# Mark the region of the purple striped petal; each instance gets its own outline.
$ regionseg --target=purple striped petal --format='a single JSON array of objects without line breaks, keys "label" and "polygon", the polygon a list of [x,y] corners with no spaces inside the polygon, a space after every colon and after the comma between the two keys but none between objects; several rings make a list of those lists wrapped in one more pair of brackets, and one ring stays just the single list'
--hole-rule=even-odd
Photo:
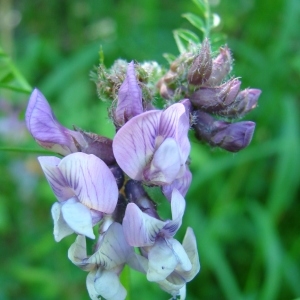
[{"label": "purple striped petal", "polygon": [[139,209],[137,205],[133,203],[129,203],[126,208],[125,215],[123,221],[123,228],[125,237],[129,245],[133,246],[138,247],[150,246],[154,244],[156,238],[163,227],[165,223],[144,213]]},{"label": "purple striped petal", "polygon": [[65,201],[74,196],[75,194],[73,190],[68,185],[63,175],[58,167],[58,166],[61,161],[59,158],[51,156],[44,156],[42,157],[38,157],[38,160],[47,179],[47,180],[51,187],[56,197],[59,201]]},{"label": "purple striped petal", "polygon": [[143,112],[142,99],[142,92],[135,75],[134,63],[132,60],[128,65],[126,77],[124,81],[120,87],[118,94],[118,103],[115,112],[115,122],[120,126],[124,125],[127,121],[133,117],[142,113]]},{"label": "purple striped petal", "polygon": [[117,163],[126,174],[133,179],[138,180],[143,180],[143,171],[144,169],[151,159],[155,148],[155,141],[159,125],[160,117],[163,112],[156,110],[152,110],[144,113],[133,118],[120,128],[113,141],[113,150]]},{"label": "purple striped petal", "polygon": [[58,167],[67,185],[73,189],[80,202],[89,208],[106,213],[111,213],[114,211],[118,198],[118,188],[114,176],[104,162],[92,154],[90,155],[78,152],[69,155],[62,159],[59,164]]},{"label": "purple striped petal", "polygon": [[49,104],[43,95],[38,89],[34,89],[30,97],[28,105],[25,116],[26,124],[28,129],[31,134],[39,144],[43,147],[63,155],[78,151],[76,145],[75,147],[74,138],[81,140],[80,138],[80,134],[74,131],[72,131],[64,127],[57,121],[55,116],[53,113]]}]

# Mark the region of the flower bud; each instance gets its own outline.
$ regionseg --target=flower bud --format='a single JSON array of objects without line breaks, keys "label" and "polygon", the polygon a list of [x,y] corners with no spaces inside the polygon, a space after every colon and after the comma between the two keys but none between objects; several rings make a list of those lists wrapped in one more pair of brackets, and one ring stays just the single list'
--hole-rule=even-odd
[{"label": "flower bud", "polygon": [[128,180],[125,186],[125,194],[128,200],[131,202],[135,203],[141,210],[147,214],[156,218],[159,218],[157,213],[156,210],[156,204],[149,196],[144,189],[140,181]]},{"label": "flower bud", "polygon": [[208,40],[207,38],[203,41],[202,46],[199,55],[196,56],[189,70],[188,75],[188,82],[191,84],[196,85],[200,85],[204,83],[210,78],[212,70],[212,62],[210,45]]},{"label": "flower bud", "polygon": [[236,99],[231,106],[223,111],[218,112],[218,114],[223,116],[235,118],[233,117],[241,117],[255,108],[256,108],[258,99],[261,93],[262,92],[258,89],[246,89],[240,92],[239,92],[236,98]]},{"label": "flower bud", "polygon": [[211,137],[211,142],[215,145],[220,147],[228,151],[233,152],[237,152],[243,149],[249,145],[252,139],[255,127],[255,122],[247,121],[234,123],[222,122],[218,121],[214,123],[216,132],[212,138]]},{"label": "flower bud", "polygon": [[78,143],[76,139],[74,141],[78,150],[84,153],[89,154],[93,154],[102,160],[108,165],[111,165],[115,163],[115,159],[113,154],[112,145],[112,140],[108,138],[100,136],[94,133],[89,133],[82,130],[74,126],[75,130],[80,133],[84,141],[84,143]]},{"label": "flower bud", "polygon": [[211,86],[216,86],[220,84],[221,84],[224,79],[230,72],[232,68],[232,59],[231,54],[229,49],[226,45],[224,48],[220,48],[220,53],[212,62],[212,69],[211,74],[209,78],[206,83],[206,85]]},{"label": "flower bud", "polygon": [[196,135],[199,140],[203,140],[207,142],[213,146],[217,146],[231,152],[235,152],[239,151],[248,146],[251,141],[255,127],[255,123],[250,121],[239,122],[237,123],[232,123],[221,121],[216,121],[213,117],[206,113],[201,111],[196,111],[195,115],[196,119],[196,123],[194,124],[194,128],[196,132]]},{"label": "flower bud", "polygon": [[194,106],[203,110],[207,112],[216,113],[221,110],[225,109],[233,103],[239,91],[241,83],[238,79],[233,79],[217,87],[202,87],[192,94],[190,98],[191,101]]}]

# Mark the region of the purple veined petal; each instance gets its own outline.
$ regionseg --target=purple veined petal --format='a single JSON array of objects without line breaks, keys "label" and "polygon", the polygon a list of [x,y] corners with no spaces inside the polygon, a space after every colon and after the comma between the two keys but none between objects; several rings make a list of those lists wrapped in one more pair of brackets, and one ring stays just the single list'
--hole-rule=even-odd
[{"label": "purple veined petal", "polygon": [[174,189],[172,193],[171,207],[172,213],[172,221],[168,221],[164,227],[162,231],[164,233],[164,237],[168,238],[172,238],[176,233],[180,227],[182,223],[182,218],[184,213],[185,207],[185,200],[178,190]]},{"label": "purple veined petal", "polygon": [[99,268],[95,275],[94,280],[94,285],[96,292],[107,300],[122,300],[126,298],[127,293],[125,289],[120,282],[118,275],[112,271],[108,271],[100,269]]},{"label": "purple veined petal", "polygon": [[123,221],[123,228],[125,237],[129,245],[136,247],[141,247],[150,246],[154,244],[156,238],[163,227],[166,223],[145,214],[141,211],[135,203],[129,203],[126,208],[125,215]]},{"label": "purple veined petal", "polygon": [[93,300],[99,300],[99,295],[95,288],[95,286],[94,282],[95,276],[97,272],[97,269],[93,269],[87,276],[86,281],[87,292],[88,291],[90,299]]},{"label": "purple veined petal", "polygon": [[82,153],[73,153],[63,158],[58,166],[67,183],[74,191],[80,202],[89,208],[110,214],[114,211],[118,198],[118,190],[115,178],[104,162],[95,156]]},{"label": "purple veined petal", "polygon": [[84,235],[92,239],[96,238],[93,232],[92,221],[92,219],[91,214],[89,208],[79,202],[74,198],[72,198],[68,200],[63,204],[62,203],[61,212],[63,217],[65,221],[74,232]]},{"label": "purple veined petal", "polygon": [[74,196],[74,191],[69,187],[62,174],[58,167],[59,162],[60,163],[61,159],[58,158],[53,156],[45,156],[41,157],[38,157],[38,160],[45,175],[55,195],[59,201],[65,201],[70,198]]},{"label": "purple veined petal", "polygon": [[61,210],[61,203],[60,203],[57,202],[52,205],[51,212],[54,223],[54,228],[53,232],[55,241],[58,242],[62,240],[65,237],[73,233],[75,232],[73,231],[65,221],[62,215]]},{"label": "purple veined petal", "polygon": [[148,254],[148,261],[149,259],[147,275],[147,280],[156,282],[164,280],[168,276],[173,272],[178,263],[177,258],[172,248],[169,244],[169,240],[166,240],[160,237],[151,248]]},{"label": "purple veined petal", "polygon": [[49,104],[43,95],[38,89],[34,89],[30,97],[28,105],[25,116],[26,124],[28,129],[31,134],[39,144],[43,147],[51,150],[63,155],[66,155],[78,151],[75,145],[72,135],[77,136],[78,133],[72,131],[64,127],[57,121],[55,116],[53,113]]},{"label": "purple veined petal", "polygon": [[181,167],[181,163],[180,150],[175,139],[171,138],[166,138],[158,148],[155,152],[151,163],[149,167],[144,171],[143,176],[146,181],[150,181],[156,184],[166,184],[164,183],[170,184],[176,177],[179,172]]},{"label": "purple veined petal", "polygon": [[122,225],[118,223],[114,222],[108,229],[105,234],[100,244],[98,249],[87,261],[88,263],[96,265],[101,266],[106,269],[112,269],[116,267],[124,264],[129,256],[133,253],[133,249],[126,241],[123,230]]},{"label": "purple veined petal", "polygon": [[118,101],[117,106],[115,112],[115,120],[118,125],[122,125],[126,123],[130,119],[135,116],[140,114],[143,112],[142,99],[142,93],[141,89],[138,84],[135,73],[134,63],[132,60],[128,65],[126,77],[124,81],[120,87],[118,94]]},{"label": "purple veined petal", "polygon": [[178,190],[184,198],[190,186],[192,178],[192,174],[187,166],[186,169],[185,174],[181,177],[177,179],[174,180],[171,184],[162,186],[162,191],[163,193],[170,202],[171,200],[172,192],[174,188]]},{"label": "purple veined petal", "polygon": [[152,157],[155,147],[155,141],[160,119],[162,112],[157,110],[151,110],[143,113],[131,119],[123,126],[119,129],[113,141],[113,150],[117,163],[126,174],[133,179],[138,180],[143,180],[142,171],[149,162]]}]

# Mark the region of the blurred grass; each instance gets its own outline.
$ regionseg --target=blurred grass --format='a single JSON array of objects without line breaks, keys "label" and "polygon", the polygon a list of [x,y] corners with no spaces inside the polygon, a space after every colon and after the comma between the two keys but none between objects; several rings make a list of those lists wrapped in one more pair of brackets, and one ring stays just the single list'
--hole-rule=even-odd
[{"label": "blurred grass", "polygon": [[[300,31],[300,6],[298,0],[223,0],[213,8],[222,18],[219,30],[226,34],[235,60],[234,75],[242,77],[243,88],[250,87],[262,89],[259,107],[245,118],[258,123],[252,144],[241,153],[233,154],[210,148],[192,140],[192,157],[193,184],[186,198],[187,206],[183,225],[177,238],[182,238],[186,227],[191,225],[197,237],[202,271],[188,286],[188,299],[269,300],[294,299],[300,296],[300,223],[299,218],[300,144],[299,133]],[[194,30],[181,15],[187,12],[198,13],[196,6],[190,1],[153,0],[135,1],[131,0],[89,1],[35,1],[10,2],[6,9],[20,13],[21,22],[1,23],[1,41],[12,41],[12,45],[0,43],[1,47],[12,55],[14,61],[30,84],[41,89],[51,104],[59,120],[67,127],[74,125],[108,136],[113,136],[113,128],[107,117],[105,104],[98,100],[94,84],[89,79],[89,71],[98,64],[100,43],[103,48],[107,67],[119,57],[129,60],[155,60],[166,65],[162,53],[178,54],[171,31],[181,27]],[[70,237],[57,244],[53,240],[50,210],[54,198],[36,162],[34,154],[0,152],[0,232],[1,238],[0,299],[88,299],[85,284],[86,273],[76,268],[67,260],[67,250],[75,237]],[[130,299],[169,299],[167,295],[137,273],[131,272]],[[11,111],[16,112],[20,123],[27,100],[27,95],[0,90],[0,99],[13,100],[10,109],[0,112],[0,130]],[[0,135],[0,146],[16,146],[37,147],[26,133],[15,139],[17,132],[7,130]]]}]

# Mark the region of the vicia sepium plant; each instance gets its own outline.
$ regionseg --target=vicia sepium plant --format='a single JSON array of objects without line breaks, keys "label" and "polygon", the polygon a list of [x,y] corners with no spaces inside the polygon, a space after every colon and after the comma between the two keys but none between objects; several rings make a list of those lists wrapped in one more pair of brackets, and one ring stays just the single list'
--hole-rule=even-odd
[{"label": "vicia sepium plant", "polygon": [[[51,210],[54,223],[54,237],[57,242],[74,232],[77,236],[68,253],[69,259],[78,267],[88,272],[86,283],[91,300],[102,297],[108,300],[121,300],[126,298],[126,290],[119,278],[125,265],[144,274],[149,281],[156,283],[175,298],[185,299],[187,282],[191,281],[200,270],[196,239],[192,229],[188,228],[182,243],[175,239],[175,234],[181,226],[187,204],[184,198],[191,183],[192,175],[189,169],[191,144],[188,135],[189,130],[194,131],[198,139],[231,152],[236,152],[248,146],[256,126],[252,121],[232,122],[233,118],[240,118],[256,107],[260,91],[255,89],[240,90],[241,80],[229,76],[232,66],[232,56],[227,46],[221,48],[218,55],[212,54],[209,39],[204,39],[201,45],[191,47],[190,51],[183,53],[169,65],[171,69],[165,72],[156,62],[138,63],[117,60],[110,70],[100,65],[96,82],[100,97],[111,101],[109,115],[117,131],[113,140],[93,133],[88,133],[76,127],[72,130],[65,128],[58,122],[47,101],[40,91],[36,89],[31,94],[26,113],[27,128],[38,143],[45,148],[59,154],[64,157],[46,156],[37,158],[57,200]],[[157,210],[156,199],[152,199],[146,191],[157,186],[170,204],[171,219],[162,219]],[[86,238],[95,239],[95,248],[91,250],[86,248]],[[165,101],[162,109],[156,108],[155,103],[158,96]]]}]

